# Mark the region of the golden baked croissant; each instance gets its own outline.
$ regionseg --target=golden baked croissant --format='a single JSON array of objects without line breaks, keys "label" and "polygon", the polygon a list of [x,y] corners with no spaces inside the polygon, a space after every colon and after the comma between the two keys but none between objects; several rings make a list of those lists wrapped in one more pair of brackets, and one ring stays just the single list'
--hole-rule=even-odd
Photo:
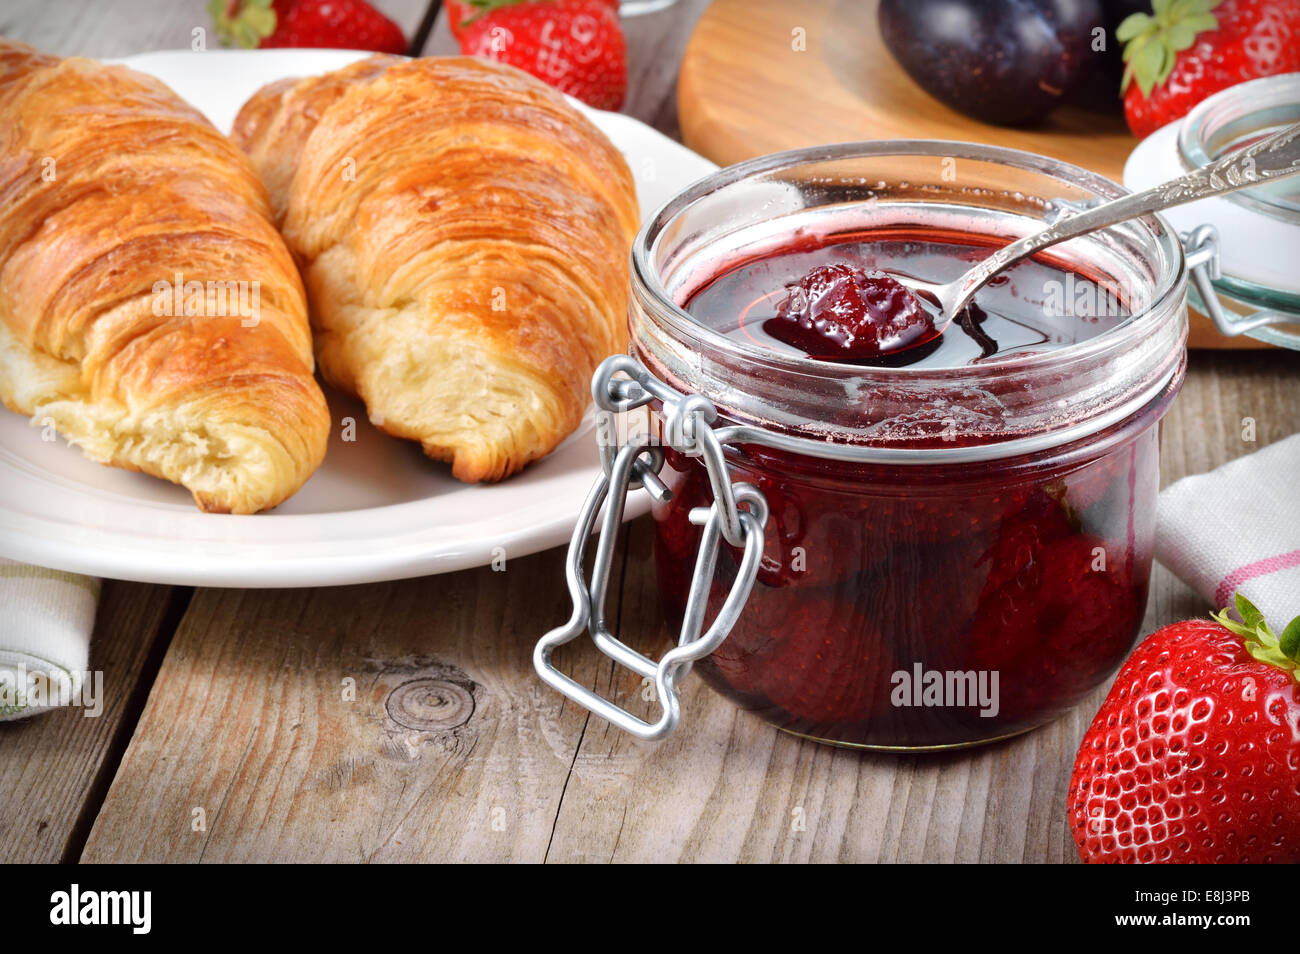
[{"label": "golden baked croissant", "polygon": [[590,374],[601,359],[626,347],[627,256],[638,222],[633,180],[621,155],[598,129],[548,86],[511,67],[469,57],[404,60],[380,55],[318,78],[272,84],[251,97],[238,116],[231,136],[249,153],[272,194],[285,237],[304,271],[319,363],[327,381],[362,398],[374,423],[393,435],[419,441],[429,457],[451,461],[454,475],[464,481],[499,480],[549,452],[577,426],[588,403]]},{"label": "golden baked croissant", "polygon": [[247,158],[195,110],[150,76],[81,59],[59,59],[0,38],[0,397],[9,408],[55,428],[94,460],[154,475],[186,486],[204,511],[250,513],[273,506],[296,491],[322,461],[329,427],[328,407],[316,382],[304,293],[295,264],[273,224],[267,193]]}]

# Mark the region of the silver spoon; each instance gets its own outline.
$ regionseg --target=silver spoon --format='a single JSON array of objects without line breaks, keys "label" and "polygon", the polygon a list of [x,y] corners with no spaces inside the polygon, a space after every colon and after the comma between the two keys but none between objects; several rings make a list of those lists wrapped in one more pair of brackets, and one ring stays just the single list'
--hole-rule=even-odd
[{"label": "silver spoon", "polygon": [[945,284],[927,282],[903,275],[889,273],[920,298],[940,307],[934,325],[936,334],[943,332],[956,315],[966,307],[978,290],[1003,269],[1054,244],[1134,218],[1182,204],[1239,190],[1270,180],[1300,173],[1300,124],[1294,124],[1261,141],[1231,153],[1196,171],[1135,194],[1127,195],[1076,214],[1063,217],[1042,230],[997,250],[953,281]]}]

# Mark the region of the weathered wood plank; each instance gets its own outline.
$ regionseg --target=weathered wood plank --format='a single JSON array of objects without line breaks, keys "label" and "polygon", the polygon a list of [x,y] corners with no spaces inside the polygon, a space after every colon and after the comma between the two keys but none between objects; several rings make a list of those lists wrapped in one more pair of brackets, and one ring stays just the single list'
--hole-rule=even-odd
[{"label": "weathered wood plank", "polygon": [[89,709],[73,707],[24,720],[0,723],[0,864],[73,860],[128,740],[144,700],[141,688],[152,676],[171,628],[168,611],[173,595],[183,599],[189,591],[106,580],[103,588],[91,645],[90,669],[102,673],[102,695],[98,715],[88,715]]},{"label": "weathered wood plank", "polygon": [[[505,571],[480,570],[392,584],[294,591],[200,590],[177,633],[85,849],[86,861],[286,861],[541,860],[585,717],[539,683],[532,674],[530,652],[542,628],[566,617],[561,553],[554,552],[507,562]],[[596,676],[594,659],[576,663],[589,680]]]}]

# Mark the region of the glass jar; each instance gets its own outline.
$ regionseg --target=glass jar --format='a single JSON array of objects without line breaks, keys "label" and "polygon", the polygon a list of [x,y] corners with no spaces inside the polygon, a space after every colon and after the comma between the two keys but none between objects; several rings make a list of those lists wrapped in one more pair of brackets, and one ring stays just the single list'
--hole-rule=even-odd
[{"label": "glass jar", "polygon": [[[1182,165],[1187,172],[1203,168],[1227,154],[1250,145],[1300,121],[1300,72],[1260,78],[1229,87],[1203,101],[1188,114],[1178,127],[1177,146]],[[1253,188],[1230,193],[1223,197],[1227,201],[1294,226],[1300,224],[1300,185],[1291,177],[1264,183]]]},{"label": "glass jar", "polygon": [[[1240,252],[1224,255],[1220,271],[1202,297],[1194,284],[1192,298],[1202,310],[1211,306],[1210,291],[1231,311],[1256,317],[1275,316],[1272,323],[1251,328],[1246,333],[1271,344],[1294,349],[1300,348],[1300,286],[1294,268],[1294,249],[1300,246],[1300,184],[1290,177],[1221,197],[1231,208],[1220,231],[1239,239]],[[1300,73],[1287,73],[1236,84],[1204,100],[1178,125],[1177,154],[1186,171],[1202,168],[1228,153],[1243,148],[1300,120]],[[1214,212],[1224,207],[1216,203],[1206,203],[1194,212],[1210,214],[1209,222],[1218,225]]]},{"label": "glass jar", "polygon": [[[1293,177],[1260,182],[1252,188],[1176,206],[1164,213],[1165,220],[1186,237],[1185,247],[1192,280],[1189,284],[1190,303],[1205,314],[1224,336],[1246,335],[1275,346],[1300,349],[1300,281],[1295,266],[1295,250],[1300,244],[1300,186]],[[1135,192],[1204,167],[1230,153],[1300,121],[1300,72],[1253,79],[1224,89],[1200,102],[1184,118],[1157,131],[1138,145],[1125,163],[1124,184]],[[1207,252],[1214,260],[1207,270],[1198,267]]]},{"label": "glass jar", "polygon": [[[697,319],[686,306],[696,292],[738,262],[762,260],[792,241],[829,244],[842,234],[939,239],[969,250],[952,262],[952,278],[990,246],[1016,240],[1083,203],[1122,195],[1121,187],[1075,166],[1019,151],[950,141],[885,141],[821,147],[768,156],[722,170],[687,189],[652,217],[632,248],[631,356],[616,363],[639,383],[597,378],[597,402],[618,410],[648,401],[663,419],[654,452],[620,455],[608,481],[642,477],[652,492],[657,575],[667,619],[682,631],[681,644],[653,665],[597,627],[591,630],[603,651],[656,680],[664,712],[658,723],[631,722],[606,702],[592,709],[646,738],[659,737],[676,723],[675,681],[696,655],[698,671],[712,687],[780,728],[834,744],[892,749],[963,747],[1012,735],[1054,719],[1102,682],[1129,652],[1143,616],[1151,563],[1158,474],[1157,425],[1182,382],[1185,361],[1186,277],[1179,239],[1157,217],[1130,222],[1052,248],[1053,275],[1081,277],[1126,304],[1126,316],[1076,343],[954,366],[861,366],[778,352]],[[748,517],[727,525],[728,480]],[[539,643],[538,668],[552,685],[565,688]],[[582,526],[569,567],[581,578]],[[592,593],[603,598],[604,581],[593,577]]]}]

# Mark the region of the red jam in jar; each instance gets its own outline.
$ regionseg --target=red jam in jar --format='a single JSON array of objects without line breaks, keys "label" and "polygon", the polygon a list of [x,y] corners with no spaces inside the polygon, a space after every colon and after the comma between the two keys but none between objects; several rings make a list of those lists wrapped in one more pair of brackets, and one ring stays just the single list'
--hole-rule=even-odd
[{"label": "red jam in jar", "polygon": [[[1158,423],[1182,381],[1186,283],[1175,238],[1157,222],[1015,265],[978,293],[973,306],[936,337],[875,276],[898,274],[948,282],[1009,237],[1040,227],[1044,207],[1025,209],[1026,193],[1070,194],[1067,186],[1105,197],[1117,187],[1074,167],[991,147],[945,144],[966,150],[990,180],[1024,187],[980,192],[973,211],[939,203],[935,194],[891,204],[884,180],[864,199],[855,179],[840,191],[775,161],[749,175],[724,169],[723,181],[659,220],[660,237],[634,251],[633,355],[675,390],[707,396],[720,413],[714,429],[736,423],[797,439],[798,451],[772,441],[733,441],[724,449],[732,480],[757,486],[769,504],[764,553],[751,594],[725,641],[695,669],[717,691],[783,729],[837,744],[895,749],[945,748],[1005,738],[1056,718],[1098,687],[1127,655],[1141,627],[1150,575],[1158,477]],[[661,477],[672,496],[654,503],[656,573],[669,626],[681,625],[702,532],[689,513],[714,501],[704,463],[667,447]],[[799,200],[775,203],[775,227],[743,215],[732,232],[717,225],[736,213],[725,192],[748,184],[796,183]],[[717,612],[739,571],[740,551],[723,543],[710,591],[708,618]],[[841,170],[846,156],[785,154],[785,162]],[[931,143],[881,144],[852,160],[889,167],[888,146],[931,148]]]},{"label": "red jam in jar", "polygon": [[896,234],[888,232],[819,239],[807,236],[757,258],[728,265],[693,292],[683,306],[692,317],[726,335],[780,353],[887,367],[951,367],[1048,351],[1093,338],[1129,317],[1123,301],[1104,289],[1091,295],[1067,295],[1067,289],[1098,288],[1096,281],[1032,260],[1019,263],[993,278],[973,304],[957,316],[949,332],[939,337],[924,305],[893,276],[949,281],[990,253],[990,243],[973,244],[977,237],[963,235]]},{"label": "red jam in jar", "polygon": [[[1116,667],[1130,649],[1143,617],[1150,568],[1158,451],[1153,422],[1164,409],[1158,401],[1114,432],[1091,438],[1077,463],[1062,472],[1053,454],[924,470],[829,462],[753,445],[740,447],[731,463],[734,479],[752,483],[764,493],[770,509],[764,558],[745,611],[722,647],[698,665],[713,687],[785,729],[820,738],[866,745],[922,747],[950,744],[954,738],[1004,736],[1023,731],[1072,707]],[[857,236],[848,242],[799,244],[726,269],[686,300],[685,311],[729,336],[743,336],[778,350],[799,350],[763,332],[800,279],[826,262],[861,270],[913,271],[946,280],[988,249],[932,240]],[[1067,283],[1066,273],[1032,260],[1013,269],[941,338],[878,357],[899,366],[980,362],[998,356],[1037,353],[1092,337],[1128,315],[1081,321],[1067,314],[1048,324],[1042,304],[1020,290]],[[686,518],[691,508],[708,505],[711,493],[704,466],[669,451],[665,471],[673,499],[657,508],[656,556],[663,600],[673,627],[679,626],[701,531]],[[710,603],[715,611],[735,578],[740,553],[724,547]],[[971,438],[953,435],[954,447]]]}]

